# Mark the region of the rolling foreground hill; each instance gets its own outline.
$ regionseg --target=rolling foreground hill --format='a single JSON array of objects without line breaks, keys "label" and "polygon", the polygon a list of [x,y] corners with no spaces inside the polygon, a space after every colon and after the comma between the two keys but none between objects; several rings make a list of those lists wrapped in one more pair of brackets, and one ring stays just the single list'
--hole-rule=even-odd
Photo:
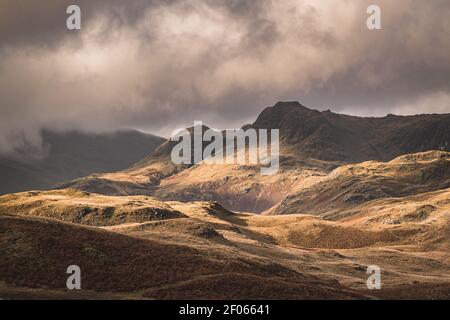
[{"label": "rolling foreground hill", "polygon": [[[109,197],[69,190],[24,193],[0,197],[0,292],[1,298],[55,298],[210,299],[360,299],[383,298],[423,298],[450,299],[450,273],[449,232],[450,188],[417,196],[384,200],[365,204],[357,213],[338,221],[327,221],[312,215],[266,216],[230,212],[214,202],[163,202],[147,197]],[[82,291],[68,291],[64,285],[68,276],[65,272],[67,267],[74,264],[80,266],[82,273]],[[370,291],[364,286],[367,278],[366,270],[368,265],[378,265],[382,271],[382,290]],[[427,214],[420,214],[416,210],[426,210]]]},{"label": "rolling foreground hill", "polygon": [[[72,296],[64,290],[67,277],[64,270],[71,264],[79,265],[83,271],[83,287],[88,297],[103,297],[109,293],[112,297],[135,298],[182,298],[207,299],[282,298],[286,299],[305,298],[360,298],[365,296],[332,280],[323,279],[289,268],[257,254],[237,251],[232,243],[220,233],[221,224],[239,234],[238,227],[221,219],[222,215],[239,220],[234,214],[216,205],[208,203],[197,203],[198,208],[186,208],[187,216],[179,212],[183,205],[176,205],[176,210],[153,199],[147,199],[148,211],[152,206],[154,211],[172,212],[172,215],[153,216],[145,222],[127,223],[105,229],[88,227],[71,223],[64,223],[57,220],[75,220],[70,215],[74,205],[87,206],[91,203],[91,213],[96,219],[87,219],[81,223],[89,223],[93,220],[102,225],[110,225],[111,218],[98,210],[100,200],[124,216],[124,222],[141,220],[147,215],[133,211],[126,212],[126,204],[116,204],[116,199],[88,195],[78,198],[79,192],[67,191],[18,194],[15,198],[2,197],[2,209],[13,214],[0,213],[0,251],[2,258],[0,264],[0,294],[2,298],[14,297],[23,293],[31,297],[41,297],[43,287],[47,295],[64,298]],[[54,205],[53,210],[41,211],[23,210],[21,199],[29,206],[31,196],[43,206]],[[211,220],[199,218],[203,215],[211,215]],[[73,293],[74,297],[80,297],[80,293]],[[46,215],[57,219],[46,219]],[[195,217],[188,217],[194,211]],[[103,215],[104,221],[99,220]]]},{"label": "rolling foreground hill", "polygon": [[157,146],[164,142],[163,138],[141,133],[137,131],[124,131],[108,134],[88,134],[76,132],[62,133],[55,133],[43,130],[42,135],[44,153],[38,158],[28,156],[28,150],[17,150],[16,157],[0,157],[0,194],[30,190],[54,188],[57,184],[98,172],[107,172],[116,171],[126,168],[135,163],[154,151]]}]

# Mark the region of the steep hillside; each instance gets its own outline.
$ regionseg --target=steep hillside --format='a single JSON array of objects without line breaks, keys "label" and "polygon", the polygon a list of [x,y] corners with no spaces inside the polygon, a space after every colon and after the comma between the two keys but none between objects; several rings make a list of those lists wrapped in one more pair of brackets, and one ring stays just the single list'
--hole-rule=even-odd
[{"label": "steep hillside", "polygon": [[166,200],[192,201],[197,200],[217,201],[228,208],[238,211],[261,213],[284,199],[291,191],[314,183],[323,177],[338,164],[318,161],[302,161],[293,157],[283,155],[280,160],[280,169],[277,174],[266,176],[261,175],[260,166],[226,165],[215,165],[203,163],[161,180],[160,184],[154,193],[155,197]]},{"label": "steep hillside", "polygon": [[[249,165],[213,165],[203,162],[197,165],[179,166],[171,163],[170,154],[175,142],[167,142],[162,145],[151,155],[143,160],[139,164],[121,172],[90,176],[64,184],[60,188],[72,188],[110,195],[151,195],[161,199],[188,201],[197,200],[218,201],[232,210],[261,213],[269,209],[297,190],[302,190],[316,184],[335,168],[344,164],[370,160],[375,161],[388,161],[402,154],[437,149],[446,149],[450,140],[450,114],[422,115],[405,117],[390,115],[383,118],[362,118],[308,109],[296,102],[280,102],[272,107],[266,108],[252,125],[246,125],[245,128],[255,128],[280,129],[280,170],[275,176],[261,176],[259,166]],[[403,185],[390,186],[390,181],[386,179],[379,182],[384,185],[379,188],[382,196],[384,189],[403,187]],[[386,190],[386,195],[395,195],[395,190]],[[428,191],[427,185],[417,191]]]},{"label": "steep hillside", "polygon": [[[70,188],[108,195],[152,195],[159,185],[160,181],[164,178],[182,171],[193,165],[180,165],[174,164],[171,160],[171,156],[172,148],[178,143],[167,139],[152,152],[128,168],[118,172],[112,172],[104,174],[96,174],[60,184],[57,189],[63,189]],[[186,129],[192,136],[193,132],[193,127]],[[208,128],[203,126],[203,132]]]},{"label": "steep hillside", "polygon": [[316,248],[326,248],[343,249],[392,245],[418,245],[431,249],[450,249],[450,239],[449,235],[450,227],[450,188],[448,189],[406,197],[383,199],[370,201],[335,214],[330,213],[323,218],[318,216],[296,214],[292,215],[266,216],[260,216],[260,219],[252,219],[248,225],[254,229],[271,235],[281,243]]},{"label": "steep hillside", "polygon": [[450,131],[450,114],[438,114],[407,116],[390,115],[380,118],[366,118],[334,113],[328,110],[323,112],[309,109],[296,102],[281,102],[265,109],[251,127],[258,128],[271,128],[280,129],[280,134],[283,146],[300,154],[304,157],[330,161],[359,162],[370,160],[387,161],[404,154],[443,149],[449,151]]},{"label": "steep hillside", "polygon": [[335,215],[341,211],[375,199],[385,198],[402,197],[443,189],[450,188],[450,153],[441,151],[430,151],[424,153],[420,153],[403,156],[386,163],[373,161],[365,162],[359,164],[343,166],[336,169],[323,179],[312,185],[301,188],[287,197],[278,205],[265,213],[274,215],[302,213],[317,215]]}]

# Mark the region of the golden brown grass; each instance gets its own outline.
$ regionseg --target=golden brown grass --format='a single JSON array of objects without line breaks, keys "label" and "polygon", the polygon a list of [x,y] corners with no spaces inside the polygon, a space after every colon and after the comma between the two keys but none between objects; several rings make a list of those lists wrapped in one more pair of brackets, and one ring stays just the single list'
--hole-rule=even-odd
[{"label": "golden brown grass", "polygon": [[8,195],[0,197],[0,213],[25,215],[50,218],[68,222],[96,226],[108,226],[126,223],[133,223],[186,217],[181,213],[173,209],[166,204],[153,198],[144,196],[116,197],[97,195],[75,190],[58,190],[54,191],[41,192],[37,191]]},{"label": "golden brown grass", "polygon": [[[196,299],[288,299],[329,298],[345,299],[362,298],[426,298],[450,299],[450,189],[444,189],[399,197],[386,197],[326,210],[320,216],[300,214],[271,216],[229,211],[215,202],[160,201],[147,196],[103,196],[72,190],[21,193],[0,197],[0,296],[13,297],[101,298],[106,296],[119,298]],[[445,181],[446,177],[429,176],[429,172],[440,172],[435,165],[446,167],[447,157],[425,153],[397,159],[388,165],[370,162],[337,170],[334,174],[353,177],[391,175],[395,167],[405,181],[421,175],[427,181]],[[82,267],[84,295],[65,294],[66,269],[71,263]],[[383,290],[368,291],[365,284],[369,264],[381,267]],[[432,171],[421,170],[431,164]]]}]

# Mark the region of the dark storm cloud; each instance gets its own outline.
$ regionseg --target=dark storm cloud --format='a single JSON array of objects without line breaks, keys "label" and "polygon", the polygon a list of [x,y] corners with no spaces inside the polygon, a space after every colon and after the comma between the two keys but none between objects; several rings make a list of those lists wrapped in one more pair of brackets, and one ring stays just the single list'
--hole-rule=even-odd
[{"label": "dark storm cloud", "polygon": [[[176,3],[184,3],[189,6],[189,1],[171,0],[80,0],[76,1],[70,0],[1,0],[0,5],[0,45],[22,45],[53,46],[68,36],[67,30],[63,28],[67,17],[64,13],[69,5],[76,4],[82,8],[83,18],[83,24],[88,26],[92,20],[102,16],[108,16],[108,28],[119,28],[124,25],[132,26],[141,21],[144,17],[146,10],[163,6],[169,7]],[[245,0],[209,0],[204,2],[212,6],[226,10],[233,14],[236,18],[247,19],[258,14],[265,1]]]},{"label": "dark storm cloud", "polygon": [[[100,15],[109,17],[110,27],[119,27],[124,24],[132,24],[136,21],[140,20],[146,8],[156,5],[163,1],[155,1],[135,0],[131,1],[111,0],[80,0],[76,1],[68,0],[2,0],[0,3],[0,45],[18,45],[53,46],[57,44],[66,37],[69,36],[67,30],[60,26],[65,26],[67,16],[65,14],[67,7],[72,4],[77,4],[82,8],[83,18],[83,24],[89,27],[89,23]],[[165,1],[166,4],[172,1]]]},{"label": "dark storm cloud", "polygon": [[[39,145],[39,130],[43,127],[59,130],[75,129],[101,131],[130,127],[144,129],[159,133],[169,133],[176,127],[191,125],[194,120],[201,120],[219,128],[238,126],[255,118],[262,108],[279,100],[297,100],[312,107],[364,115],[381,115],[391,112],[404,114],[434,112],[450,112],[450,2],[443,0],[422,1],[418,0],[378,1],[355,0],[344,2],[337,0],[322,1],[314,0],[173,0],[135,1],[115,0],[41,0],[37,1],[1,0],[0,9],[0,151],[9,152],[24,142]],[[82,8],[82,30],[73,32],[65,29],[66,7],[76,3]],[[366,7],[375,2],[381,6],[383,30],[370,32],[366,27]]]}]

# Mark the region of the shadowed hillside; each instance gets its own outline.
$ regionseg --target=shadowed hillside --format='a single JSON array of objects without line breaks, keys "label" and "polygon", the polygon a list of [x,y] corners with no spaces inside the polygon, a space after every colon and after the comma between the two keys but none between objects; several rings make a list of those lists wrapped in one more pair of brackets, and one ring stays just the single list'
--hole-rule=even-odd
[{"label": "shadowed hillside", "polygon": [[76,132],[62,133],[55,133],[43,130],[42,134],[44,154],[37,159],[30,156],[28,149],[18,150],[14,158],[8,157],[0,157],[0,194],[30,190],[54,188],[59,183],[88,175],[93,173],[117,171],[126,168],[139,161],[150,153],[165,140],[162,138],[136,131],[125,131],[108,134],[89,134]]},{"label": "shadowed hillside", "polygon": [[297,102],[280,102],[275,105],[264,110],[252,126],[256,128],[271,128],[280,129],[281,142],[287,149],[292,150],[306,157],[329,161],[360,162],[369,160],[388,161],[400,155],[431,150],[448,149],[450,140],[450,114],[438,114],[407,116],[390,115],[379,118],[359,117],[342,114],[337,114],[330,111],[320,111],[308,109]]},{"label": "shadowed hillside", "polygon": [[[162,233],[125,235],[116,232],[69,223],[63,223],[58,220],[67,220],[66,214],[70,217],[70,204],[54,198],[55,205],[62,206],[60,219],[56,220],[17,214],[0,214],[0,293],[2,297],[14,297],[19,289],[27,297],[41,297],[46,295],[37,289],[45,288],[47,293],[58,297],[71,298],[71,293],[65,292],[67,275],[64,270],[70,265],[79,265],[82,270],[82,286],[89,298],[104,297],[106,292],[118,297],[133,298],[171,299],[175,298],[190,299],[308,299],[329,298],[338,299],[361,298],[365,296],[342,286],[336,281],[323,279],[294,270],[265,258],[238,252],[210,242],[210,246],[199,245],[193,237],[204,236],[172,233],[172,239],[162,237]],[[111,221],[107,216],[102,224],[106,224]],[[183,220],[174,215],[172,221]],[[43,198],[52,195],[41,194]],[[27,195],[22,196],[25,200]]]}]

